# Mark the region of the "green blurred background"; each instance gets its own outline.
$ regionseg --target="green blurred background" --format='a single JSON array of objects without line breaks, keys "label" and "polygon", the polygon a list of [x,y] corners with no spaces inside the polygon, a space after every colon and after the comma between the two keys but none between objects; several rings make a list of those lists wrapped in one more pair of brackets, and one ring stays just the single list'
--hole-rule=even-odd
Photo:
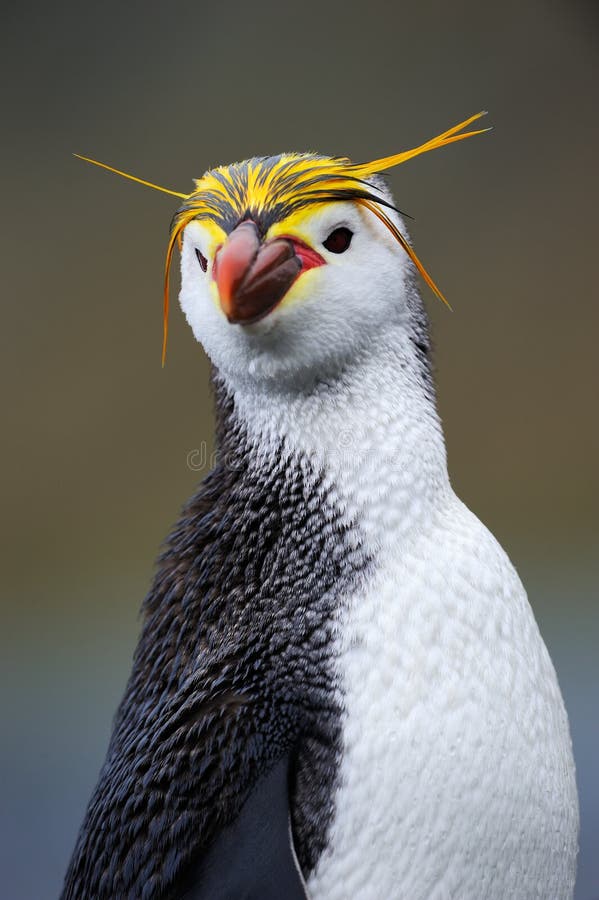
[{"label": "green blurred background", "polygon": [[410,162],[391,177],[400,206],[417,218],[411,227],[418,251],[456,310],[451,315],[427,293],[437,351],[439,397],[455,488],[504,544],[519,569],[556,666],[572,722],[583,819],[577,900],[599,898],[598,530],[597,305],[598,16],[596,4],[578,2],[324,3],[107,3],[3,4],[1,41],[3,254],[2,411],[3,489],[1,675],[2,705],[1,896],[10,900],[55,898],[105,749],[113,713],[126,679],[139,625],[138,611],[160,542],[201,473],[188,465],[188,455],[213,437],[206,359],[174,306],[167,368],[160,369],[162,267],[166,233],[175,202],[72,159],[75,150],[178,190],[191,189],[191,179],[213,164],[288,149],[315,149],[363,160],[415,145],[482,108],[489,108],[493,133]]}]

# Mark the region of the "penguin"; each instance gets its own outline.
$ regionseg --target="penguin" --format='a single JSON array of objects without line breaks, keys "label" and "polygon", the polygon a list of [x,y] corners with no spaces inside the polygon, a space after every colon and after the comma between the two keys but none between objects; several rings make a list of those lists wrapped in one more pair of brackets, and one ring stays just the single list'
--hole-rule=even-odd
[{"label": "penguin", "polygon": [[493,536],[456,496],[449,481],[442,428],[437,411],[427,316],[417,286],[416,271],[442,296],[416,255],[382,172],[418,154],[480,132],[464,132],[475,116],[420,147],[365,164],[305,152],[262,157],[209,170],[183,198],[171,228],[166,267],[165,342],[170,261],[177,244],[181,255],[180,306],[211,362],[216,421],[217,463],[184,508],[168,539],[143,608],[143,627],[102,770],[86,813],[65,879],[62,900],[507,900],[572,900],[576,870],[578,809],[569,725],[555,672],[517,573]]}]

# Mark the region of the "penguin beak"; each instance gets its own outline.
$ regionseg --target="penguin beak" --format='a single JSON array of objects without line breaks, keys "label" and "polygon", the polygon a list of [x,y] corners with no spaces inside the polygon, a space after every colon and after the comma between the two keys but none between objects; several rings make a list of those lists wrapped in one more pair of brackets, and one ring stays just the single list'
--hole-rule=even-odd
[{"label": "penguin beak", "polygon": [[[221,307],[230,323],[247,325],[262,319],[276,307],[305,268],[324,263],[321,256],[292,238],[280,237],[261,243],[257,225],[252,220],[244,220],[229,235],[226,241],[216,253],[213,268],[213,277],[217,286]],[[318,262],[311,257],[318,257]]]}]

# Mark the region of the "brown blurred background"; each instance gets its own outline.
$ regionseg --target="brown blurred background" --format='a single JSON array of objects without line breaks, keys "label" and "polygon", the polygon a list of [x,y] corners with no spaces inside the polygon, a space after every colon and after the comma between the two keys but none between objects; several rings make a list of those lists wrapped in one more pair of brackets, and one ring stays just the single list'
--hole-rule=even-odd
[{"label": "brown blurred background", "polygon": [[11,900],[55,898],[86,803],[105,751],[112,715],[127,676],[138,627],[137,614],[161,539],[202,473],[187,464],[190,452],[212,439],[206,360],[174,305],[167,368],[160,368],[162,266],[167,228],[177,202],[80,163],[70,153],[85,153],[177,190],[191,189],[191,179],[213,164],[286,149],[315,149],[363,160],[415,145],[484,107],[493,133],[409,162],[391,177],[400,206],[417,218],[411,227],[418,251],[456,310],[451,315],[427,293],[437,349],[439,395],[455,489],[500,538],[521,573],[559,675],[571,718],[581,797],[582,833],[577,900],[599,898],[598,538],[597,298],[598,18],[595,3],[530,0],[526,2],[314,3],[106,3],[3,4],[1,38],[3,254],[2,404],[2,701],[1,895]]}]

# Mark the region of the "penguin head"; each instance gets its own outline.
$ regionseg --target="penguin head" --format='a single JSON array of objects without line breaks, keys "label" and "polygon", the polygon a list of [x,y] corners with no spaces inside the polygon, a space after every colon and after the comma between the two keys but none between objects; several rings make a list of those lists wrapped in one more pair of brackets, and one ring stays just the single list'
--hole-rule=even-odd
[{"label": "penguin head", "polygon": [[[181,251],[181,306],[194,333],[219,371],[229,379],[271,381],[275,385],[304,384],[318,377],[327,377],[356,357],[378,332],[406,316],[411,270],[410,259],[387,225],[368,208],[352,199],[333,199],[287,208],[268,195],[264,207],[256,204],[246,186],[260,177],[246,176],[243,208],[228,217],[195,218],[183,228]],[[362,187],[393,226],[405,236],[404,225],[380,176]],[[286,164],[275,157],[246,163],[227,172],[233,181],[254,170],[267,171]],[[311,156],[292,156],[296,168],[311,165]]]},{"label": "penguin head", "polygon": [[181,250],[181,306],[195,335],[219,371],[231,379],[248,379],[301,385],[316,375],[327,377],[371,343],[380,330],[410,317],[420,304],[410,282],[414,266],[440,300],[446,301],[410,245],[401,216],[381,176],[385,171],[423,153],[481,133],[488,129],[463,130],[485,113],[478,113],[416,148],[364,163],[310,153],[291,153],[253,159],[212,169],[194,182],[195,190],[188,194],[169,190],[88,158],[83,159],[149,187],[180,198],[182,203],[172,222],[165,267],[163,363],[166,351],[169,299],[169,273],[175,246]]}]

